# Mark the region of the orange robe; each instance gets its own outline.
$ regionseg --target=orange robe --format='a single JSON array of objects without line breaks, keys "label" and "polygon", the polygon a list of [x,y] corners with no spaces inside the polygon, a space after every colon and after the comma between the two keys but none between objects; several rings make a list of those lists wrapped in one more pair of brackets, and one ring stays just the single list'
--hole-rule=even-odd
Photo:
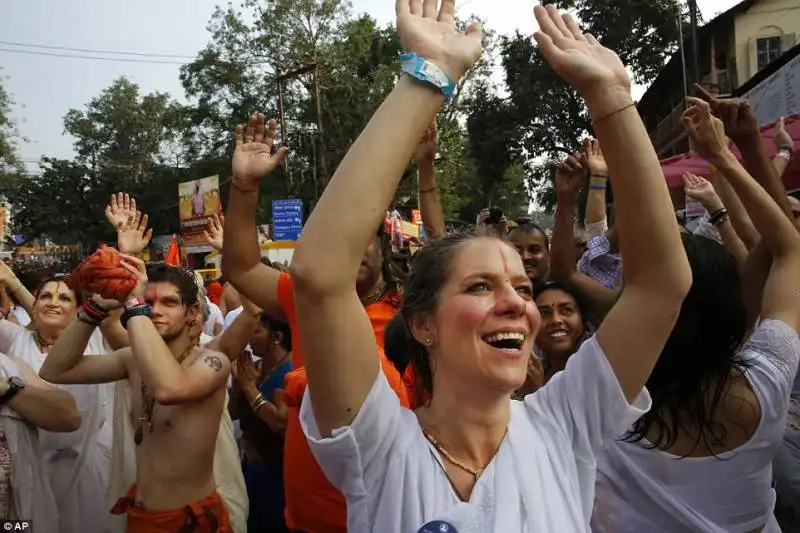
[{"label": "orange robe", "polygon": [[126,533],[175,533],[181,531],[189,531],[193,533],[232,533],[228,511],[219,494],[215,492],[204,500],[187,505],[181,508],[166,510],[144,510],[135,506],[136,484],[133,484],[125,497],[121,498],[110,512],[115,515],[127,514]]},{"label": "orange robe", "polygon": [[[294,300],[292,278],[287,274],[281,273],[278,284],[278,302],[288,320],[292,335],[293,361],[293,370],[287,374],[284,400],[288,408],[288,417],[285,438],[284,467],[284,479],[286,494],[286,521],[289,529],[313,533],[346,533],[347,514],[344,496],[329,482],[314,458],[300,424],[299,409],[307,383]],[[397,370],[383,352],[384,330],[387,324],[396,313],[398,309],[384,300],[365,307],[374,329],[382,369],[391,387],[397,394],[403,407],[409,407],[406,384]]]}]

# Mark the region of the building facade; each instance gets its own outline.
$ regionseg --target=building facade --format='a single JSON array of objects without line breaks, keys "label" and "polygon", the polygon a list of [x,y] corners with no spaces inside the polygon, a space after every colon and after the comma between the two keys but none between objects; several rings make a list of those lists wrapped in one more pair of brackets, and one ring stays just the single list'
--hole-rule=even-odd
[{"label": "building facade", "polygon": [[[710,92],[722,95],[736,94],[738,89],[774,65],[800,42],[800,0],[745,0],[697,29],[699,80]],[[679,122],[685,108],[686,91],[691,89],[689,78],[693,63],[691,42],[687,39],[683,57],[679,51],[674,55],[638,103],[638,107],[657,152],[663,158],[688,151],[688,142]]]}]

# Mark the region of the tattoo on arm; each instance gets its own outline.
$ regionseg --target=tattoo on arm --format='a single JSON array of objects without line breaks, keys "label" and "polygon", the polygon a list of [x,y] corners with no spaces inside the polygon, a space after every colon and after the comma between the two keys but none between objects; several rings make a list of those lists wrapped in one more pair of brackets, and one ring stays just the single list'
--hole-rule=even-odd
[{"label": "tattoo on arm", "polygon": [[209,355],[204,358],[204,361],[209,367],[218,372],[222,370],[223,366],[222,362],[219,357]]}]

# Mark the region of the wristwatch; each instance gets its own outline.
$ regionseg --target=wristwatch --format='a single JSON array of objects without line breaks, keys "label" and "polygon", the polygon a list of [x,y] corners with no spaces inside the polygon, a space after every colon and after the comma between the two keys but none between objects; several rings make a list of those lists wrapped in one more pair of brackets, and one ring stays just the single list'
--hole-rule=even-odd
[{"label": "wristwatch", "polygon": [[120,320],[122,325],[126,330],[128,325],[128,321],[132,318],[138,316],[145,316],[150,317],[152,316],[151,307],[146,304],[138,304],[133,307],[127,308],[123,314]]},{"label": "wristwatch", "polygon": [[4,405],[10,401],[18,392],[22,390],[26,387],[26,383],[24,379],[16,376],[12,376],[7,379],[8,384],[9,388],[7,392],[0,397],[0,405]]}]

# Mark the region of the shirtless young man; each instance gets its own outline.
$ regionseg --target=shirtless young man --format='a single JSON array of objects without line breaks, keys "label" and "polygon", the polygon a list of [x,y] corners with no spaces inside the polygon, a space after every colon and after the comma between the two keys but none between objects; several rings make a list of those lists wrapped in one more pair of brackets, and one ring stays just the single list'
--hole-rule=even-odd
[{"label": "shirtless young man", "polygon": [[95,296],[94,301],[106,309],[124,305],[131,346],[104,356],[82,356],[97,319],[83,313],[66,329],[50,352],[40,373],[43,379],[58,384],[103,383],[127,379],[131,386],[132,419],[136,442],[137,480],[126,497],[120,500],[112,512],[116,514],[127,513],[127,531],[176,531],[189,524],[194,532],[230,532],[228,513],[216,489],[213,472],[215,446],[225,399],[226,383],[230,369],[229,359],[221,353],[197,346],[190,337],[190,330],[200,316],[197,300],[197,287],[191,273],[181,268],[158,266],[147,272],[143,261],[126,255],[128,269],[138,277],[139,282],[124,302],[112,302]]}]

